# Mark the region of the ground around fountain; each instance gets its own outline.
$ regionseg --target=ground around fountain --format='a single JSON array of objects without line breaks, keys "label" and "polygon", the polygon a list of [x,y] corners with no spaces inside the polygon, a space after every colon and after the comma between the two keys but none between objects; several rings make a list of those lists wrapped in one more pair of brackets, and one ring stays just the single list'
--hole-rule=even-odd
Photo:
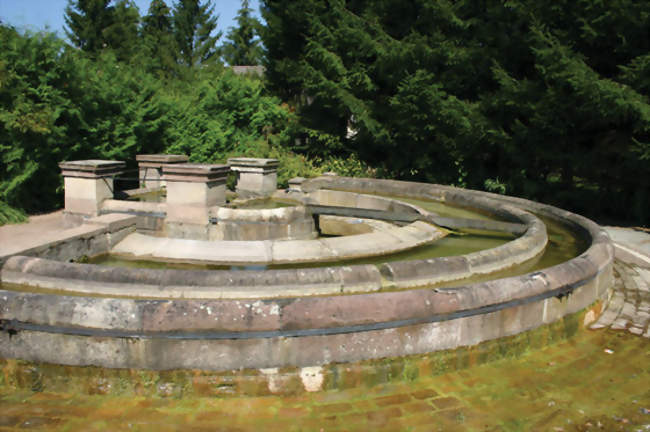
[{"label": "ground around fountain", "polygon": [[179,395],[167,397],[114,396],[36,392],[0,387],[0,430],[75,430],[236,431],[275,430],[296,431],[474,431],[645,431],[650,429],[650,347],[646,338],[612,330],[580,330],[575,336],[544,348],[529,350],[520,355],[437,375],[424,370],[415,379],[369,387],[361,385],[352,389],[278,396],[252,397],[183,397]]},{"label": "ground around fountain", "polygon": [[65,229],[63,222],[63,210],[50,213],[29,217],[28,222],[19,224],[11,224],[0,226],[0,256],[8,256],[17,251],[28,249],[35,245],[42,244],[46,239],[44,237],[48,235],[55,236]]}]

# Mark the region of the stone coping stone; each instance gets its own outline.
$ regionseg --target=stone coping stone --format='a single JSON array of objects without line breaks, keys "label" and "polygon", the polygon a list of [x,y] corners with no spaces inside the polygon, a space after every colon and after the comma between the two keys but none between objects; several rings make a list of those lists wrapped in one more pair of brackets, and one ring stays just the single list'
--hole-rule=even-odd
[{"label": "stone coping stone", "polygon": [[137,217],[129,214],[110,213],[110,214],[101,215],[96,217],[90,218],[85,221],[85,224],[105,226],[109,232],[113,232],[128,227],[135,226],[137,221]]},{"label": "stone coping stone", "polygon": [[12,247],[6,248],[0,257],[0,264],[10,257],[16,255],[38,255],[58,246],[81,239],[91,239],[99,235],[109,233],[114,233],[129,227],[135,227],[137,218],[127,214],[110,214],[92,218],[85,220],[83,224],[66,229],[46,232],[37,238],[33,238],[30,242],[22,242]]},{"label": "stone coping stone", "polygon": [[247,174],[261,174],[263,175],[276,173],[280,161],[276,159],[248,158],[228,158],[228,164],[232,171]]},{"label": "stone coping stone", "polygon": [[156,202],[136,201],[120,200],[108,199],[103,201],[101,209],[101,213],[112,213],[110,212],[126,214],[145,215],[164,217],[167,211],[167,206],[166,202]]},{"label": "stone coping stone", "polygon": [[490,212],[507,221],[526,224],[527,228],[524,235],[513,241],[494,249],[479,252],[464,257],[473,264],[468,270],[453,266],[454,270],[439,272],[440,267],[430,260],[403,262],[393,262],[382,265],[382,274],[400,287],[405,288],[441,282],[446,277],[460,279],[473,272],[488,273],[497,269],[499,260],[506,259],[501,264],[506,268],[519,262],[523,262],[541,253],[547,240],[545,226],[533,215],[521,209],[530,210],[569,225],[581,235],[591,239],[593,244],[603,241],[609,242],[609,238],[603,229],[588,219],[558,208],[518,198],[439,185],[391,180],[365,179],[343,177],[325,176],[308,180],[302,186],[304,192],[321,193],[324,189],[360,193],[378,193],[415,198],[436,200],[462,206],[478,208]]},{"label": "stone coping stone", "polygon": [[40,237],[28,243],[23,242],[14,248],[7,248],[2,256],[0,254],[0,263],[14,255],[35,255],[57,245],[73,240],[83,238],[89,238],[107,232],[107,227],[93,224],[84,224],[72,228],[45,233]]},{"label": "stone coping stone", "polygon": [[175,154],[143,154],[141,155],[136,155],[136,160],[140,168],[156,168],[160,169],[167,164],[173,164],[186,163],[189,161],[189,157],[185,155]]},{"label": "stone coping stone", "polygon": [[122,173],[126,166],[125,162],[108,160],[79,160],[77,161],[68,161],[60,162],[59,165],[62,171],[62,176],[67,177],[99,178],[117,175]]},{"label": "stone coping stone", "polygon": [[166,165],[163,166],[163,179],[167,180],[185,182],[201,182],[224,181],[230,169],[229,165],[219,164],[202,164],[180,163]]},{"label": "stone coping stone", "polygon": [[[541,254],[544,250],[548,240],[544,224],[535,216],[518,208],[510,206],[506,208],[497,208],[501,215],[517,222],[517,224],[503,223],[496,223],[496,227],[505,226],[515,226],[517,231],[524,231],[522,236],[499,247],[466,255],[464,259],[468,266],[465,270],[455,266],[445,268],[438,265],[436,259],[413,261],[406,261],[386,263],[381,266],[382,275],[399,288],[409,288],[462,279],[475,274],[486,274],[502,270],[525,262]],[[400,202],[399,200],[340,190],[327,190],[319,189],[306,194],[303,202],[349,207],[413,213],[421,214],[424,218],[435,220],[435,215],[413,204]],[[492,221],[468,220],[484,227],[492,227]],[[493,203],[488,208],[494,207]],[[416,272],[416,267],[421,267]]]},{"label": "stone coping stone", "polygon": [[427,211],[415,205],[386,197],[354,192],[337,190],[317,190],[304,194],[301,200],[306,204],[310,204],[367,209],[392,212],[422,215],[422,216],[435,215],[435,213]]},{"label": "stone coping stone", "polygon": [[5,283],[21,284],[71,293],[136,298],[166,299],[234,299],[294,297],[308,295],[334,295],[345,293],[378,291],[382,285],[378,269],[371,265],[362,265],[305,269],[289,269],[264,272],[249,270],[236,271],[170,270],[109,267],[75,263],[68,263],[45,259],[23,256],[14,256],[1,268],[0,276]]},{"label": "stone coping stone", "polygon": [[295,177],[288,180],[288,182],[289,185],[295,185],[293,186],[300,185],[307,180],[305,179],[307,178],[302,177]]},{"label": "stone coping stone", "polygon": [[[509,301],[519,301],[557,289],[584,284],[611,268],[614,252],[610,239],[602,229],[587,219],[540,203],[536,208],[582,227],[591,237],[591,246],[579,256],[567,262],[529,274],[442,290],[426,288],[401,291],[357,294],[344,296],[310,297],[263,301],[264,305],[271,307],[276,304],[284,321],[277,327],[260,326],[252,319],[235,325],[229,322],[228,328],[267,328],[325,328],[344,324],[349,325],[397,320],[425,318],[437,314],[445,314],[476,309]],[[108,286],[112,283],[121,283],[119,278],[132,272],[131,277],[143,283],[148,282],[142,278],[151,277],[163,281],[184,280],[183,286],[188,286],[187,272],[176,270],[154,270],[111,268],[60,263],[53,261],[14,257],[4,265],[2,277],[5,281],[5,274],[14,273],[24,277],[41,272],[40,276],[57,278],[49,266],[62,267],[59,278],[75,279],[69,266],[84,266],[79,269],[81,279],[92,280],[98,278],[98,283]],[[453,265],[462,268],[469,265],[465,257],[451,257],[437,265]],[[231,284],[232,272],[197,272],[206,278],[225,277]],[[309,277],[312,271],[324,269],[293,270],[293,277]],[[258,273],[261,280],[275,277],[278,271]],[[123,302],[124,307],[133,308],[133,299],[109,299]],[[224,313],[237,305],[227,301],[223,308]],[[66,296],[47,295],[47,301],[52,301]],[[32,296],[37,294],[15,293],[11,296]],[[442,192],[431,185],[431,192]],[[597,294],[592,296],[591,302],[598,298]],[[7,312],[13,308],[4,308]]]},{"label": "stone coping stone", "polygon": [[242,168],[250,167],[259,168],[276,168],[279,164],[278,159],[264,158],[253,158],[239,157],[237,158],[229,158],[227,162],[230,167],[234,170]]}]

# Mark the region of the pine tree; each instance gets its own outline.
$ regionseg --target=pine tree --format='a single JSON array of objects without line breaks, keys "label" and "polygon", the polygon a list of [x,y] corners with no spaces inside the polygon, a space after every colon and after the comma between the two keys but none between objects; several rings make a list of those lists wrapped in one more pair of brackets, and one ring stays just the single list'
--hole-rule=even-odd
[{"label": "pine tree", "polygon": [[259,31],[261,24],[252,14],[253,10],[249,6],[248,0],[242,0],[241,7],[236,18],[238,25],[237,27],[230,27],[227,37],[227,41],[223,44],[223,55],[225,62],[232,66],[237,65],[257,65],[261,63],[263,54],[261,43],[258,37]]},{"label": "pine tree", "polygon": [[114,16],[113,24],[104,31],[107,41],[107,45],[114,50],[118,59],[124,61],[129,61],[133,60],[139,48],[138,39],[138,28],[140,20],[139,12],[132,0],[120,0],[115,3],[113,18]]},{"label": "pine tree", "polygon": [[222,33],[218,32],[213,37],[212,33],[216,29],[218,16],[214,16],[214,8],[209,0],[204,3],[199,0],[180,0],[174,5],[173,18],[174,32],[179,51],[179,57],[182,63],[189,67],[194,67],[214,61],[219,57],[216,44]]},{"label": "pine tree", "polygon": [[[466,24],[458,19],[450,1],[415,1],[385,0],[371,3],[360,1],[353,2],[312,0],[299,2],[267,0],[262,11],[268,25],[264,32],[264,43],[268,50],[267,75],[274,89],[297,105],[301,123],[302,142],[309,153],[343,155],[351,149],[375,166],[385,164],[388,171],[400,176],[426,179],[433,172],[439,175],[439,181],[457,182],[458,170],[450,159],[457,153],[456,146],[470,141],[464,115],[474,115],[471,106],[456,97],[442,82],[446,77],[454,87],[458,81],[456,68],[462,71],[467,57],[458,40]],[[440,153],[434,156],[435,145],[441,146]],[[428,101],[419,95],[431,96]]]},{"label": "pine tree", "polygon": [[152,0],[147,15],[143,18],[142,35],[146,57],[153,62],[153,68],[159,71],[164,75],[169,75],[175,68],[177,64],[177,60],[178,50],[174,36],[173,29],[171,11],[163,0]]},{"label": "pine tree", "polygon": [[269,87],[294,106],[300,120],[295,130],[299,151],[319,155],[352,153],[393,176],[483,188],[495,178],[511,193],[574,209],[579,213],[618,214],[641,221],[650,218],[650,106],[648,99],[650,60],[650,3],[631,0],[596,2],[588,0],[542,0],[535,2],[520,0],[415,0],[407,2],[400,0],[263,0],[262,14],[268,25],[262,30]]},{"label": "pine tree", "polygon": [[74,45],[81,49],[94,55],[105,49],[113,49],[120,60],[130,60],[137,46],[137,28],[139,20],[139,12],[131,0],[118,0],[113,7],[111,0],[69,0],[65,11],[66,33]]},{"label": "pine tree", "polygon": [[112,10],[109,6],[110,0],[69,0],[65,10],[66,34],[73,44],[85,51],[93,53],[99,52],[104,46],[105,41],[102,31],[113,23]]}]

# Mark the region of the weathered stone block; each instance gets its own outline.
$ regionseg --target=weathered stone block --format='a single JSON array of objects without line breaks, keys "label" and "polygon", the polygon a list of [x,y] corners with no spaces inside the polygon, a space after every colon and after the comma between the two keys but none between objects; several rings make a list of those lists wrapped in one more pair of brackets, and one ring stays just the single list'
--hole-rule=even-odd
[{"label": "weathered stone block", "polygon": [[96,160],[82,160],[78,161],[66,161],[59,164],[64,178],[65,198],[65,211],[72,216],[90,217],[97,216],[104,200],[113,198],[114,194],[113,176],[122,173],[125,166],[124,162],[118,161]]},{"label": "weathered stone block", "polygon": [[167,182],[167,213],[165,223],[168,235],[192,239],[207,239],[209,235],[209,207],[225,204],[225,186],[226,178],[229,168],[225,165],[184,164],[180,163],[163,166],[164,178]]},{"label": "weathered stone block", "polygon": [[140,183],[141,187],[148,188],[156,188],[166,186],[166,182],[163,178],[163,168],[165,165],[172,164],[186,163],[190,159],[185,155],[159,154],[143,154],[135,156],[138,163]]},{"label": "weathered stone block", "polygon": [[277,175],[278,159],[250,158],[229,158],[228,164],[237,175],[236,192],[242,197],[269,196],[273,194],[277,188]]}]

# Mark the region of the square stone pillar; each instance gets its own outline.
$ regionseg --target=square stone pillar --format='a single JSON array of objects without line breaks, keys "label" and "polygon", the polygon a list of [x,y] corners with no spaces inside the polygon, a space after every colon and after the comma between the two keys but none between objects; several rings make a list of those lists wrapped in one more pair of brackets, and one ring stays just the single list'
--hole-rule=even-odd
[{"label": "square stone pillar", "polygon": [[163,166],[169,164],[187,163],[189,157],[185,155],[157,154],[143,154],[141,155],[136,155],[136,160],[138,163],[140,183],[140,186],[144,188],[157,188],[165,186],[166,184],[164,180],[162,180],[163,172]]},{"label": "square stone pillar", "polygon": [[278,159],[249,158],[232,158],[227,161],[232,170],[237,173],[237,178],[236,191],[240,197],[246,198],[251,197],[271,196],[277,190],[277,175]]},{"label": "square stone pillar", "polygon": [[210,225],[208,210],[210,207],[225,204],[226,177],[230,169],[227,165],[218,165],[178,163],[163,165],[163,178],[167,183],[167,212],[165,223],[167,234],[171,237],[195,239],[207,239]]},{"label": "square stone pillar", "polygon": [[65,198],[65,218],[68,225],[81,222],[86,218],[98,216],[103,200],[114,198],[114,188],[113,177],[123,172],[126,164],[121,161],[99,160],[81,160],[79,161],[67,161],[59,163],[64,178]]}]

